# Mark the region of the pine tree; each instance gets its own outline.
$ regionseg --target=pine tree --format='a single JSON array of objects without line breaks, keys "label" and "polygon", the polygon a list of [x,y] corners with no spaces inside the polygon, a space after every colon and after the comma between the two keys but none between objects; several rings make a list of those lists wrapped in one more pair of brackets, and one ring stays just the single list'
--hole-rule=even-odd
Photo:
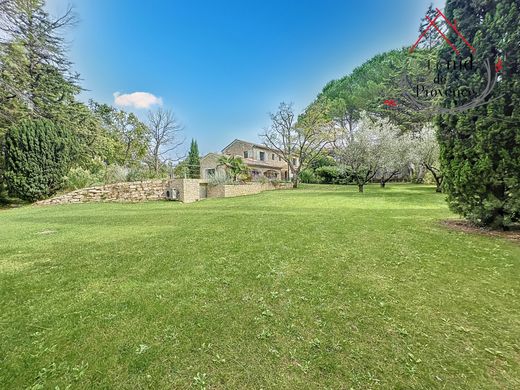
[{"label": "pine tree", "polygon": [[0,126],[5,128],[20,119],[27,117],[45,117],[54,121],[71,119],[66,112],[74,102],[74,98],[81,90],[78,84],[79,75],[71,71],[72,64],[66,54],[66,43],[63,37],[64,29],[74,24],[76,19],[70,7],[62,17],[53,18],[44,9],[45,4],[44,0],[6,0],[0,4],[0,28],[1,34],[0,41]]},{"label": "pine tree", "polygon": [[[520,58],[519,42],[520,38],[520,0],[497,0],[492,2],[483,0],[469,2],[465,0],[448,0],[445,10],[446,17],[451,20],[456,19],[458,28],[475,48],[474,61],[480,67],[486,59],[490,57],[493,73],[495,69],[493,64],[501,61],[502,69],[498,66],[499,78],[488,104],[454,115],[440,115],[436,121],[438,126],[442,169],[445,175],[444,186],[451,209],[475,223],[495,227],[507,228],[520,220],[520,73],[518,69]],[[485,73],[481,70],[474,72],[450,72],[443,70],[447,79],[446,86],[456,88],[465,85],[481,90],[486,81]],[[440,51],[440,58],[447,61],[460,59],[448,45]],[[462,57],[468,57],[471,53],[467,45],[458,45]],[[446,96],[444,100],[444,107],[455,106],[454,98]],[[453,43],[458,39],[454,31],[450,31],[448,37]],[[459,101],[457,105],[470,101],[470,97],[465,101]]]},{"label": "pine tree", "polygon": [[192,139],[190,147],[190,149],[187,160],[188,163],[189,175],[190,178],[200,178],[200,158],[199,151],[197,143],[194,139]]},{"label": "pine tree", "polygon": [[445,35],[447,31],[447,27],[445,21],[441,17],[437,17],[438,15],[437,11],[434,9],[432,4],[430,4],[426,12],[426,16],[422,18],[419,27],[419,33],[422,34],[422,38],[418,46],[421,48],[430,50],[434,48],[443,41],[442,36],[437,29],[430,25],[432,20],[439,30]]}]

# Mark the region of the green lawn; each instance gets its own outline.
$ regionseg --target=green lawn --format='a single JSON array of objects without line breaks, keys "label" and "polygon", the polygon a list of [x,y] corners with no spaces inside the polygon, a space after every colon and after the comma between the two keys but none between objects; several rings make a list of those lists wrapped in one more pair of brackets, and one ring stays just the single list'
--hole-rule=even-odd
[{"label": "green lawn", "polygon": [[95,204],[49,207],[26,207],[0,212],[0,388],[121,388],[296,389],[319,388],[343,389],[390,388],[520,388],[520,246],[506,240],[446,230],[438,221],[454,216],[431,186],[391,185],[383,190],[371,185],[360,195],[355,187],[307,186],[295,191],[275,191],[233,199],[213,199],[190,205],[168,202],[136,204]]}]

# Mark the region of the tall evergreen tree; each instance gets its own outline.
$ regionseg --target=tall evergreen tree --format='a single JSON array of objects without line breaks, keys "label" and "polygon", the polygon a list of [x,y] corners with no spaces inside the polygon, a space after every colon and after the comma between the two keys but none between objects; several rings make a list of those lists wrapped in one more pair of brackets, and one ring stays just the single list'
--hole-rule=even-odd
[{"label": "tall evergreen tree", "polygon": [[69,168],[73,153],[73,145],[70,141],[70,133],[56,126],[48,120],[24,120],[10,128],[6,134],[5,151],[5,179],[10,195],[31,201],[42,199],[54,195],[62,186],[64,178]]},{"label": "tall evergreen tree", "polygon": [[[84,105],[75,101],[75,97],[80,91],[78,80],[79,76],[71,71],[71,64],[66,55],[66,44],[63,33],[65,29],[75,23],[75,16],[70,8],[60,17],[51,17],[44,9],[45,2],[41,0],[1,0],[0,5],[0,148],[3,147],[5,134],[8,128],[24,119],[33,118],[49,118],[55,123],[65,124],[69,128],[77,129],[79,133],[91,124],[84,116],[90,114]],[[3,189],[3,169],[5,162],[0,157],[0,197]]]},{"label": "tall evergreen tree", "polygon": [[188,156],[187,161],[188,162],[189,176],[191,178],[200,178],[200,158],[198,146],[196,140],[192,139]]},{"label": "tall evergreen tree", "polygon": [[53,18],[44,9],[45,2],[41,0],[5,0],[0,6],[1,17],[0,22],[0,127],[6,127],[24,117],[43,117],[54,120],[65,119],[65,108],[74,102],[74,96],[80,92],[78,82],[79,76],[71,70],[72,63],[67,58],[66,43],[63,37],[64,29],[74,24],[76,19],[70,7],[62,17]]},{"label": "tall evergreen tree", "polygon": [[[520,0],[475,0],[470,2],[465,0],[447,0],[445,15],[451,21],[456,20],[458,29],[475,48],[474,63],[480,67],[487,58],[491,58],[492,72],[499,72],[498,81],[488,104],[454,115],[442,115],[437,118],[442,166],[445,176],[444,185],[450,207],[473,222],[489,226],[506,228],[520,220],[520,47]],[[443,67],[447,87],[470,86],[481,90],[487,81],[483,70],[473,72],[461,71],[448,71]],[[445,45],[439,54],[442,61],[460,60],[449,46]],[[462,57],[468,57],[471,53],[467,45],[461,44],[459,48]],[[445,96],[443,105],[447,107],[455,105],[454,97]],[[459,39],[451,28],[447,37],[454,43]],[[469,101],[471,97],[461,100],[456,105]]]}]

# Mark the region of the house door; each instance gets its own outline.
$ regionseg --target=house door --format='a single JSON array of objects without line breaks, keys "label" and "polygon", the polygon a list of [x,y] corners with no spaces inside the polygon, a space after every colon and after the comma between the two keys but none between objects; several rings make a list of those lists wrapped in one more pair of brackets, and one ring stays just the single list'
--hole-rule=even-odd
[{"label": "house door", "polygon": [[207,197],[207,188],[208,184],[206,183],[200,183],[199,186],[199,199],[206,199]]}]

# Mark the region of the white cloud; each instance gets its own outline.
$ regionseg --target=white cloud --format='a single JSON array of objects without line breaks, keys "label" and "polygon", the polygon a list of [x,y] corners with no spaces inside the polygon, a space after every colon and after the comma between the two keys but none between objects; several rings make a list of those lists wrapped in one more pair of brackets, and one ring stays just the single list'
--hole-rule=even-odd
[{"label": "white cloud", "polygon": [[122,94],[118,92],[113,93],[114,98],[114,102],[117,106],[121,106],[126,107],[130,106],[134,107],[138,109],[147,109],[154,105],[163,106],[162,98],[154,96],[153,94],[146,92],[135,92],[128,94]]}]

